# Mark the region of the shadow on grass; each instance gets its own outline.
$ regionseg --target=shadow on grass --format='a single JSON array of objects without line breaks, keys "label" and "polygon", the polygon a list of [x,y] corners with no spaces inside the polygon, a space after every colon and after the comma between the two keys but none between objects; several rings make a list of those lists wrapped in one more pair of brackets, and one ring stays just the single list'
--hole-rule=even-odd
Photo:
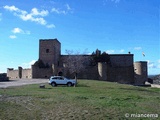
[{"label": "shadow on grass", "polygon": [[45,87],[46,88],[39,88],[42,89],[51,89],[53,88],[49,88]]},{"label": "shadow on grass", "polygon": [[42,89],[46,89],[59,88],[65,87],[66,88],[70,88],[83,87],[91,87],[85,84],[78,84],[75,86],[68,87],[67,85],[58,85],[54,87],[50,86],[51,87],[45,86],[45,88],[39,88]]},{"label": "shadow on grass", "polygon": [[85,84],[79,84],[75,87],[91,87]]}]

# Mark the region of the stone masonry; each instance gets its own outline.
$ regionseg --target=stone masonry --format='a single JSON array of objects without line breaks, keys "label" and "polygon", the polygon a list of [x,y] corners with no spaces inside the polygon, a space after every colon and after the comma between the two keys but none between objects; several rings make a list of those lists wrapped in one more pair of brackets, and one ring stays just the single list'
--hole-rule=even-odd
[{"label": "stone masonry", "polygon": [[[147,79],[147,65],[145,61],[134,62],[133,59],[134,55],[129,53],[130,54],[108,54],[109,62],[102,62],[100,61],[93,65],[91,65],[91,63],[92,55],[78,55],[79,58],[84,58],[81,64],[83,64],[83,69],[80,70],[78,74],[78,78],[83,79],[96,79],[109,81],[122,83],[131,84],[136,84],[140,85],[144,83]],[[14,79],[29,78],[27,79],[36,78],[48,78],[53,75],[62,75],[68,77],[73,77],[74,76],[65,65],[68,64],[73,61],[69,60],[69,58],[73,58],[78,56],[72,55],[61,55],[61,43],[56,39],[40,39],[39,44],[39,58],[37,62],[28,69],[23,69],[22,67],[18,67],[17,71],[12,68],[8,68],[7,71],[7,77],[9,77],[9,79]],[[142,72],[137,72],[140,71]]]}]

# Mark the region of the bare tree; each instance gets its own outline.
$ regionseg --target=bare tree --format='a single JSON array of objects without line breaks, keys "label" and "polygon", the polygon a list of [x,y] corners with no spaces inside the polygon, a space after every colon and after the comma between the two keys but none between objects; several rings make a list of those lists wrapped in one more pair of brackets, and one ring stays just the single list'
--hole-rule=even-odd
[{"label": "bare tree", "polygon": [[80,53],[79,51],[74,52],[73,50],[66,50],[67,58],[65,60],[65,68],[68,69],[71,74],[74,74],[76,81],[77,84],[77,77],[78,73],[79,73],[85,69],[86,65],[87,64],[85,64],[87,59],[87,55],[83,54],[85,53],[81,54]]}]

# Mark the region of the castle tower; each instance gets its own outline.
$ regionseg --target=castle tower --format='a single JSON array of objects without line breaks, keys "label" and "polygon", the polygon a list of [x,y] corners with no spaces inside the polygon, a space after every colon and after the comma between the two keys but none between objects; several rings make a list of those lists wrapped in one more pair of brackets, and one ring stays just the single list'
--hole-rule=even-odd
[{"label": "castle tower", "polygon": [[145,61],[139,61],[134,63],[135,75],[135,85],[144,85],[145,84],[145,80],[146,82],[148,78],[147,67],[147,62]]},{"label": "castle tower", "polygon": [[39,59],[41,59],[44,63],[46,65],[52,66],[52,64],[57,65],[59,65],[59,60],[61,53],[61,43],[56,39],[40,39],[39,46]]}]

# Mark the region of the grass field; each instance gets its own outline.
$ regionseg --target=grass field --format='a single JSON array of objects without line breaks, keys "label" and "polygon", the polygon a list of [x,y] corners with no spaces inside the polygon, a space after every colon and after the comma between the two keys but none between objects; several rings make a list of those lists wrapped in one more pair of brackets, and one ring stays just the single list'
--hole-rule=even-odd
[{"label": "grass field", "polygon": [[[106,120],[111,119],[115,120],[120,119],[120,120],[129,119],[142,119],[140,120],[147,119],[160,119],[160,88],[138,87],[108,82],[103,81],[87,80],[79,80],[77,87],[66,87],[64,86],[52,87],[46,83],[44,89],[40,88],[39,89],[39,85],[30,85],[18,87],[13,87],[5,89],[0,89],[0,120],[6,120],[10,119],[17,120],[34,120],[32,119],[39,120],[39,119],[46,120],[56,120],[60,119],[71,120]],[[139,117],[138,114],[159,114],[159,116],[145,117]],[[131,114],[136,114],[137,118],[131,116]],[[125,115],[129,115],[126,118]]]}]

